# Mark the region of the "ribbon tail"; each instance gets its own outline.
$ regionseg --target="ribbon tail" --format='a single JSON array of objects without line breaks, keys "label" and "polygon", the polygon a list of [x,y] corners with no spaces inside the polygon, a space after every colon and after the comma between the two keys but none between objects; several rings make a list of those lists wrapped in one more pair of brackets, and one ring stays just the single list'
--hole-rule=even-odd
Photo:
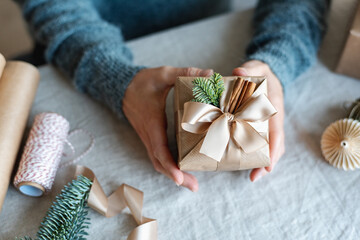
[{"label": "ribbon tail", "polygon": [[145,219],[148,220],[147,222],[135,228],[129,235],[127,239],[128,240],[156,240],[157,238],[157,224],[156,220],[152,219]]},{"label": "ribbon tail", "polygon": [[242,148],[245,153],[250,153],[255,151],[263,147],[267,144],[268,144],[267,140],[258,133],[251,125],[244,121],[242,121],[236,120],[232,127],[232,137],[237,145]]},{"label": "ribbon tail", "polygon": [[224,114],[214,121],[210,126],[206,135],[204,139],[204,141],[200,149],[200,153],[204,154],[209,157],[212,158],[218,162],[220,162],[228,144],[230,137],[229,127],[228,122],[227,116]]},{"label": "ribbon tail", "polygon": [[119,188],[108,197],[105,194],[101,186],[93,172],[89,169],[83,166],[77,166],[76,175],[82,175],[88,178],[93,182],[92,186],[90,190],[88,201],[88,205],[96,211],[103,215],[107,217],[111,217],[116,215],[120,213],[125,207],[129,208],[134,218],[139,226],[134,229],[130,234],[127,239],[130,240],[157,240],[157,223],[155,219],[146,218],[142,216],[143,200],[143,192],[126,184],[122,184]]}]

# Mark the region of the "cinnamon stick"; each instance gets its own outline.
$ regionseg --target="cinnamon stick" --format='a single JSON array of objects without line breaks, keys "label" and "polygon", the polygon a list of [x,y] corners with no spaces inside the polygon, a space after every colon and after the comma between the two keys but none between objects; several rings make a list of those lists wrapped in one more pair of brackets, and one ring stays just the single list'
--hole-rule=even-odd
[{"label": "cinnamon stick", "polygon": [[247,88],[247,86],[249,82],[246,80],[245,79],[244,87],[243,87],[240,95],[238,99],[237,98],[237,102],[233,111],[233,113],[239,108],[243,98],[244,98],[245,93]]},{"label": "cinnamon stick", "polygon": [[237,78],[235,83],[233,89],[229,102],[229,110],[227,110],[231,113],[233,112],[236,106],[237,100],[239,97],[243,88],[244,84],[244,80],[240,78]]},{"label": "cinnamon stick", "polygon": [[251,96],[254,92],[256,85],[256,83],[252,82],[249,81],[247,87],[244,97],[242,100],[241,104],[245,103]]},{"label": "cinnamon stick", "polygon": [[256,83],[249,81],[247,81],[247,83],[246,88],[243,88],[243,92],[242,94],[243,96],[241,100],[236,106],[234,112],[236,112],[240,107],[243,104],[249,99],[254,92],[256,85]]}]

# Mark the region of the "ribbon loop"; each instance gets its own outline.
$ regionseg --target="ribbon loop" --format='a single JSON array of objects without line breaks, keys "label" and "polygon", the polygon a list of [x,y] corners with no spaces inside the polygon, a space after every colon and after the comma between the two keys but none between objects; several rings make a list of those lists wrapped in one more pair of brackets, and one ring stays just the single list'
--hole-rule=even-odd
[{"label": "ribbon loop", "polygon": [[206,132],[212,122],[224,113],[218,108],[214,106],[207,104],[196,102],[186,102],[184,105],[184,113],[181,125],[184,130],[192,133],[199,134]]},{"label": "ribbon loop", "polygon": [[271,117],[275,114],[277,113],[277,111],[271,103],[269,99],[264,95],[266,94],[261,94],[255,97],[254,97],[245,103],[235,114],[235,119],[243,120],[247,122],[262,122],[269,119]]},{"label": "ribbon loop", "polygon": [[255,151],[265,146],[267,143],[266,139],[263,138],[251,125],[244,121],[235,121],[235,122],[232,126],[232,133],[233,131],[232,137],[237,146],[241,148],[245,153],[250,153]]}]

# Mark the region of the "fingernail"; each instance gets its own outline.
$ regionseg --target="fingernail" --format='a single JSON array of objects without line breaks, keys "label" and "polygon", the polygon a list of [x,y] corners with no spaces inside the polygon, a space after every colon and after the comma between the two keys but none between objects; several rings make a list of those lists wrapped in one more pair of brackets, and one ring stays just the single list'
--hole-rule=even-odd
[{"label": "fingernail", "polygon": [[254,178],[253,182],[254,182],[260,179],[261,177],[260,173],[259,175],[258,173]]},{"label": "fingernail", "polygon": [[184,180],[183,173],[179,171],[175,173],[173,173],[174,175],[173,174],[173,179],[176,185],[179,186],[183,184]]},{"label": "fingernail", "polygon": [[243,76],[248,76],[249,75],[247,70],[246,69],[242,67],[240,67],[236,68],[236,69],[238,73],[239,74]]},{"label": "fingernail", "polygon": [[197,189],[189,188],[190,187],[185,187],[185,188],[194,193],[197,192]]},{"label": "fingernail", "polygon": [[177,186],[181,186],[182,185],[182,181],[181,183],[178,179],[174,179],[174,181]]}]

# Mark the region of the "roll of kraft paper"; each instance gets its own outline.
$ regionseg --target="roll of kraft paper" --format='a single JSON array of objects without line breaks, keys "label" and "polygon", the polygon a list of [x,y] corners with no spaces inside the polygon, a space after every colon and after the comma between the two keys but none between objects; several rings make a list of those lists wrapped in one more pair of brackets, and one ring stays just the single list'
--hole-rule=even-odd
[{"label": "roll of kraft paper", "polygon": [[[37,68],[28,63],[15,61],[10,61],[5,64],[0,80],[0,213],[4,201],[9,184],[12,172],[26,124],[32,103],[34,99],[40,76]],[[0,62],[4,62],[2,55]]]}]

